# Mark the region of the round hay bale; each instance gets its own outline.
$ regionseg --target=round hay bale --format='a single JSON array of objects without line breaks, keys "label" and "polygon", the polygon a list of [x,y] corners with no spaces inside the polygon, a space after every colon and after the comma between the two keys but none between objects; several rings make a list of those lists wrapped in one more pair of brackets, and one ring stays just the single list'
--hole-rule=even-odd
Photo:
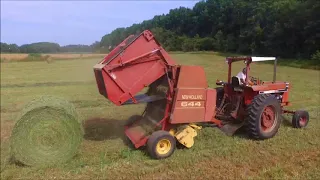
[{"label": "round hay bale", "polygon": [[11,139],[11,149],[13,158],[20,163],[30,166],[42,167],[55,166],[53,165],[64,163],[71,159],[77,152],[83,137],[83,129],[74,106],[66,100],[51,96],[44,96],[33,100],[27,104],[20,114],[12,132]]}]

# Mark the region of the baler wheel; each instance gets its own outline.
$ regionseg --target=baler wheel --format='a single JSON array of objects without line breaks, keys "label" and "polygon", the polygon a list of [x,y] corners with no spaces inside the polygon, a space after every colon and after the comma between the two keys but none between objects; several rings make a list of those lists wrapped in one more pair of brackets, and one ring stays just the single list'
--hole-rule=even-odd
[{"label": "baler wheel", "polygon": [[292,126],[295,128],[302,128],[306,127],[309,121],[309,113],[306,111],[300,110],[295,112],[292,118]]},{"label": "baler wheel", "polygon": [[172,136],[169,132],[160,130],[151,134],[151,135],[148,140],[147,145],[147,150],[151,157],[155,159],[163,159],[168,157],[171,156],[176,148],[176,140],[174,136]]},{"label": "baler wheel", "polygon": [[248,108],[247,107],[248,114],[246,118],[246,123],[247,131],[250,137],[254,139],[261,139],[259,140],[271,138],[277,133],[281,123],[280,112],[281,112],[281,108],[280,104],[277,99],[273,95],[267,94],[260,94],[262,95],[257,95],[252,101]]}]

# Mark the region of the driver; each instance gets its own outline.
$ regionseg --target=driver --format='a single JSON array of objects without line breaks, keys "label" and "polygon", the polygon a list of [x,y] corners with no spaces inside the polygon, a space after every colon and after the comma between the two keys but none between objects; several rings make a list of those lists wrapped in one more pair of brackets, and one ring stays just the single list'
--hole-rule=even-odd
[{"label": "driver", "polygon": [[[246,68],[242,68],[244,69],[238,73],[236,77],[238,77],[240,81],[240,85],[241,85],[245,84],[246,74]],[[249,85],[253,85],[254,84],[249,78],[248,81]]]}]

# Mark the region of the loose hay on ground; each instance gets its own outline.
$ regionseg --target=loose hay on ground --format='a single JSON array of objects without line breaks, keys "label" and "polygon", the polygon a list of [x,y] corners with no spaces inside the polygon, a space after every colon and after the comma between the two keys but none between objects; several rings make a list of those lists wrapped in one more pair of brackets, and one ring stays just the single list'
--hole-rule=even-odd
[{"label": "loose hay on ground", "polygon": [[33,100],[25,106],[18,118],[11,135],[11,146],[12,156],[17,161],[25,165],[40,167],[45,167],[52,166],[66,162],[72,158],[76,153],[82,141],[83,135],[83,129],[81,125],[81,122],[73,105],[66,100],[50,96],[43,96]]}]

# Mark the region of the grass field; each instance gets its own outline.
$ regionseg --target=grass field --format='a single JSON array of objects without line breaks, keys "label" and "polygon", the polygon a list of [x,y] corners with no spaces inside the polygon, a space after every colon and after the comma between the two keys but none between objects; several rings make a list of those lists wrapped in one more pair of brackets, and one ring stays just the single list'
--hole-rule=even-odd
[{"label": "grass field", "polygon": [[[194,147],[190,149],[178,149],[170,158],[163,160],[153,160],[141,150],[130,150],[122,141],[123,133],[121,125],[129,116],[143,111],[144,105],[116,107],[107,101],[104,97],[99,94],[96,86],[92,67],[100,58],[72,61],[56,61],[49,64],[45,62],[14,62],[1,64],[1,150],[6,148],[11,129],[15,122],[15,117],[24,104],[35,97],[48,94],[62,97],[74,103],[85,124],[86,135],[78,155],[68,163],[59,166],[46,169],[36,169],[28,167],[22,167],[10,164],[1,174],[1,179],[19,178],[24,179],[95,179],[99,178],[110,179],[234,179],[256,179],[260,178],[267,179],[318,179],[320,175],[320,124],[319,120],[320,110],[320,71],[300,69],[291,67],[279,66],[277,76],[278,80],[289,81],[292,85],[290,97],[293,104],[289,109],[307,109],[310,114],[310,122],[307,129],[292,129],[289,116],[284,120],[278,134],[274,138],[263,141],[254,141],[239,135],[231,137],[226,136],[216,128],[206,128],[201,130],[196,138]],[[192,54],[182,53],[172,55],[180,64],[200,65],[205,68],[209,85],[215,87],[216,79],[227,80],[227,66],[224,61],[224,57],[213,54]],[[265,80],[272,80],[273,65],[257,64],[252,66],[253,75]],[[242,69],[244,63],[240,62],[233,66],[233,75]]]},{"label": "grass field", "polygon": [[[106,54],[97,54],[75,53],[60,53],[55,54],[40,54],[43,56],[48,56],[53,59],[56,60],[65,59],[69,59],[86,58],[100,58],[104,56]],[[27,58],[29,54],[23,53],[14,54],[6,53],[1,53],[0,55],[0,59],[3,59],[1,60],[9,62],[12,61],[22,61],[26,58]]]}]

